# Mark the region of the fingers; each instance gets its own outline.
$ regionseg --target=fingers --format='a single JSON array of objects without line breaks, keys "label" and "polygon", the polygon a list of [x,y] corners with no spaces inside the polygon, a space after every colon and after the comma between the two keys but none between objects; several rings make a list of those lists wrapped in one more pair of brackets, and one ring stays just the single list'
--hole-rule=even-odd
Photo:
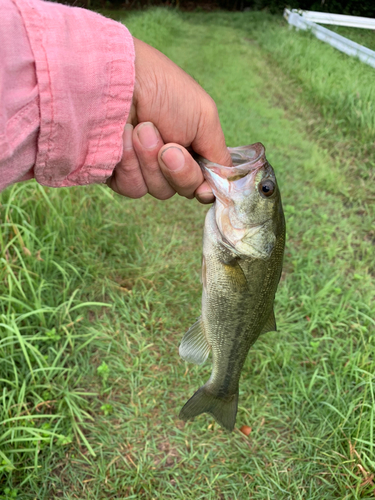
[{"label": "fingers", "polygon": [[161,148],[158,155],[160,168],[164,177],[177,193],[190,199],[196,196],[199,201],[203,203],[211,203],[215,200],[212,192],[208,185],[204,180],[203,175],[199,166],[186,149],[179,145],[174,143],[170,143]]},{"label": "fingers", "polygon": [[133,135],[133,145],[137,156],[144,181],[146,183],[149,193],[156,198],[163,200],[170,198],[175,194],[175,189],[168,183],[161,170],[158,161],[158,152],[164,144],[159,132],[153,124],[149,122],[139,124],[134,130]]},{"label": "fingers", "polygon": [[116,192],[121,195],[133,198],[139,198],[147,194],[148,188],[143,177],[141,169],[139,164],[138,159],[133,147],[133,126],[130,124],[126,124],[123,135],[123,156],[120,162],[116,167],[111,177],[107,181],[108,186]]},{"label": "fingers", "polygon": [[123,156],[121,161],[116,167],[111,178],[106,182],[116,193],[132,198],[139,198],[148,193],[159,199],[164,200],[169,198],[177,192],[181,195],[190,199],[195,197],[202,203],[210,203],[214,202],[214,196],[209,186],[204,180],[200,167],[185,148],[175,143],[164,145],[160,134],[151,122],[146,122],[138,125],[134,130],[130,123],[125,126],[123,137]]},{"label": "fingers", "polygon": [[174,195],[175,191],[168,182],[161,172],[158,161],[158,153],[160,149],[164,144],[159,132],[151,123],[146,122],[138,125],[134,130],[131,124],[126,124],[123,135],[123,156],[120,162],[116,167],[112,175],[107,181],[108,186],[119,194],[132,198],[139,198],[148,193],[161,200],[167,199]]}]

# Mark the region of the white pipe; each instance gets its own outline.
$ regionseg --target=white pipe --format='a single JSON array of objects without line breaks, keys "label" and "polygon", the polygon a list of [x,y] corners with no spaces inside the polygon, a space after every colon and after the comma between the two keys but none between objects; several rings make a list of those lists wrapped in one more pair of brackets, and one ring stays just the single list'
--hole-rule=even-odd
[{"label": "white pipe", "polygon": [[292,12],[299,14],[304,18],[314,23],[336,25],[354,27],[366,29],[370,29],[375,30],[375,19],[371,18],[328,13],[323,12],[307,11],[293,9]]},{"label": "white pipe", "polygon": [[358,57],[363,62],[375,68],[375,52],[334,32],[316,24],[304,18],[295,12],[285,9],[284,12],[284,16],[288,21],[288,23],[294,26],[298,29],[309,30],[319,39],[327,43],[350,56]]}]

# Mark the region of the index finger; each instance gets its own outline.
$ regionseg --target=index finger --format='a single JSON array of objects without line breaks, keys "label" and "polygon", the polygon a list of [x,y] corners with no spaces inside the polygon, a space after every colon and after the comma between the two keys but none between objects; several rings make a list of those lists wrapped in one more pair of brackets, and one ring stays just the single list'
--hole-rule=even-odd
[{"label": "index finger", "polygon": [[207,99],[203,103],[201,110],[201,114],[196,135],[192,143],[192,147],[195,152],[212,162],[213,162],[226,166],[232,166],[232,160],[226,145],[223,131],[220,122],[218,111],[215,103],[211,97],[207,95]]}]

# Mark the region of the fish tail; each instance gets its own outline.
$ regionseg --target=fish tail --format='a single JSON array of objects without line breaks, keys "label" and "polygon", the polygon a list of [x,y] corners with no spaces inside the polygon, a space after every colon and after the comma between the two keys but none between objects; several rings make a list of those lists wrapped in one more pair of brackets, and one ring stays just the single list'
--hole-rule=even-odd
[{"label": "fish tail", "polygon": [[229,398],[222,398],[213,394],[203,385],[186,403],[181,410],[179,416],[183,420],[189,420],[202,413],[209,413],[215,419],[217,423],[230,432],[233,431],[236,419],[238,404],[238,392]]}]

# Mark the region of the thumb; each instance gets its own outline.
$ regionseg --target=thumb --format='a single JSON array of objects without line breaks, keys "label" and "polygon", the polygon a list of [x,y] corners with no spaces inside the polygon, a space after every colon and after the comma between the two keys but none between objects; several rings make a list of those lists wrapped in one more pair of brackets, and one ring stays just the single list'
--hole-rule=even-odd
[{"label": "thumb", "polygon": [[177,193],[188,198],[196,197],[201,203],[211,203],[215,200],[212,191],[208,185],[204,180],[202,172],[199,166],[192,157],[187,150],[178,144],[174,143],[170,143],[163,146],[160,150],[158,155],[159,165],[164,176]]}]

